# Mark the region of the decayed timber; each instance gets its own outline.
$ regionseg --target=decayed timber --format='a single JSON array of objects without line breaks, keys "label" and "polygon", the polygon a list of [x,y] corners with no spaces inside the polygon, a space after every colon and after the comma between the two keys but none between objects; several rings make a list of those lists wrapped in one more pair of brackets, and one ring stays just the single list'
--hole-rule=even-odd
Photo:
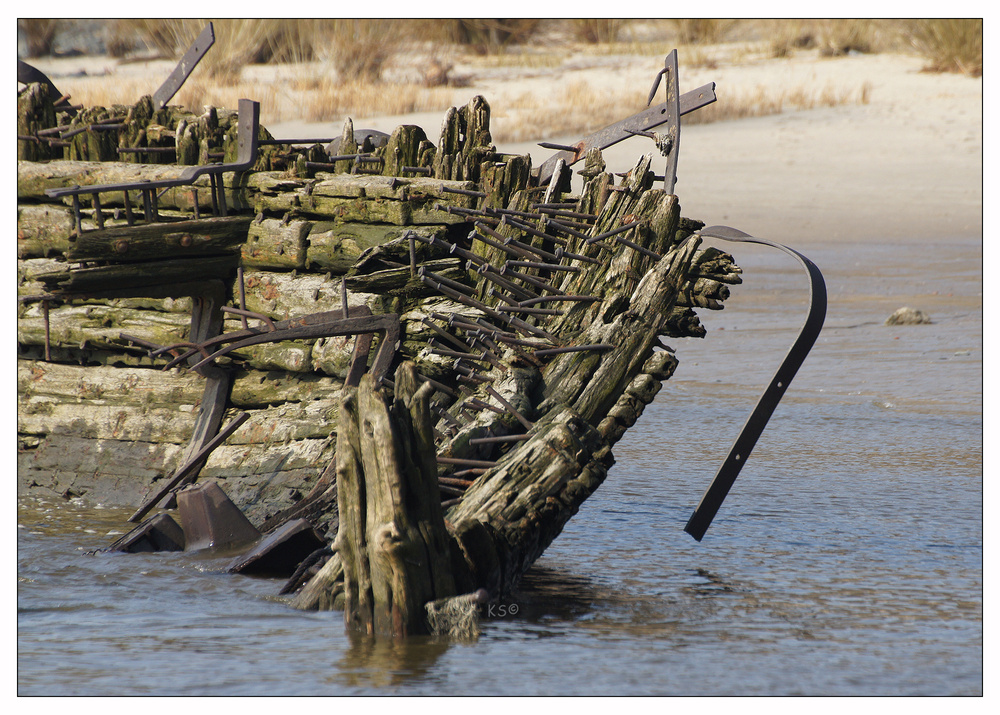
[{"label": "decayed timber", "polygon": [[[286,147],[269,146],[252,171],[222,180],[230,217],[209,218],[209,184],[167,189],[159,198],[160,220],[126,228],[123,193],[101,195],[101,212],[83,205],[79,236],[71,203],[48,200],[46,188],[173,178],[181,167],[107,153],[113,147],[174,146],[178,164],[205,163],[209,153],[235,156],[235,115],[223,111],[155,113],[144,100],[131,107],[80,113],[74,140],[53,162],[18,162],[19,235],[19,489],[85,496],[99,475],[131,507],[148,500],[225,424],[244,412],[239,429],[205,459],[198,481],[216,479],[264,534],[305,516],[337,549],[292,601],[299,608],[346,608],[347,624],[363,632],[398,636],[441,630],[441,613],[505,596],[604,479],[614,460],[611,450],[673,372],[678,360],[660,347],[660,337],[704,335],[695,309],[720,309],[740,275],[730,256],[690,238],[702,224],[681,217],[677,197],[655,187],[649,156],[640,160],[621,182],[607,170],[599,149],[587,153],[580,194],[571,194],[570,169],[559,163],[548,186],[533,186],[530,157],[496,153],[489,132],[490,106],[480,97],[447,113],[437,145],[417,127],[401,126],[369,157],[326,160],[319,146],[288,159]],[[238,348],[206,370],[157,372],[184,349],[153,353],[142,345],[178,346],[312,314],[398,314],[400,334],[387,384],[366,376],[358,387],[346,386],[358,337],[339,335],[278,340]],[[210,280],[223,282],[211,306],[192,297],[191,288]],[[119,116],[128,118],[110,146],[111,133],[80,124]],[[339,147],[346,156],[359,149],[348,120]],[[220,305],[240,311],[219,315]]]},{"label": "decayed timber", "polygon": [[414,365],[405,363],[396,371],[394,396],[377,387],[369,375],[363,376],[359,388],[345,388],[341,403],[341,421],[336,458],[340,525],[335,546],[344,564],[347,626],[369,634],[386,634],[398,637],[429,632],[424,619],[424,603],[456,595],[449,545],[438,494],[433,431],[429,400],[434,388],[426,383],[419,385]]}]

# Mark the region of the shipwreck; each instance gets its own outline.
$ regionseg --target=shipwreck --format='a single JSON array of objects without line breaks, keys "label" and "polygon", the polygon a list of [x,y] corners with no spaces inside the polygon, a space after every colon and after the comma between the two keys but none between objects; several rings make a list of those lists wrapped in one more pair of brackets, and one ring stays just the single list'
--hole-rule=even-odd
[{"label": "shipwreck", "polygon": [[[680,95],[675,51],[655,78],[648,109],[570,145],[551,145],[553,158],[534,168],[530,156],[498,153],[490,135],[490,106],[482,96],[446,113],[436,142],[418,126],[400,126],[388,136],[355,130],[349,119],[338,136],[307,140],[274,138],[259,121],[259,103],[242,99],[236,111],[213,107],[198,115],[168,102],[211,42],[210,26],[162,88],[129,106],[74,107],[41,72],[19,65],[18,124],[18,494],[54,494],[134,507],[132,530],[109,548],[120,550],[227,548],[234,551],[233,572],[281,574],[295,608],[343,608],[349,629],[385,636],[450,632],[480,604],[506,595],[609,473],[615,445],[678,367],[669,338],[705,335],[696,311],[720,309],[742,275],[732,256],[705,239],[769,242],[683,217],[674,187],[682,116],[715,100],[714,84]],[[806,323],[686,528],[700,539],[822,326],[826,303],[822,275],[806,257],[779,246],[802,261],[813,296]],[[634,135],[649,137],[651,152],[620,173],[608,170],[600,149]]]}]

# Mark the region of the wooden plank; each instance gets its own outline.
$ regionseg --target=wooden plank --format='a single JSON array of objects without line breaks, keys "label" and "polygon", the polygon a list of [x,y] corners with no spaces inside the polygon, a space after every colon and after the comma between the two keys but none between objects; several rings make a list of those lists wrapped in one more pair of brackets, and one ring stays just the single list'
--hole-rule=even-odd
[{"label": "wooden plank", "polygon": [[196,220],[117,227],[94,231],[84,231],[65,254],[68,261],[86,261],[103,260],[119,262],[127,262],[198,257],[232,253],[247,241],[251,218],[246,216],[220,216]]}]

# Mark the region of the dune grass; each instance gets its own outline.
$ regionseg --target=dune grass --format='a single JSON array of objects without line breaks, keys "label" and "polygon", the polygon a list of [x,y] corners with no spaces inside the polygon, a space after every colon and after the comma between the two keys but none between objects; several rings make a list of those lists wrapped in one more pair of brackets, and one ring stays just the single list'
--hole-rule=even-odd
[{"label": "dune grass", "polygon": [[[215,20],[216,45],[173,101],[198,112],[205,105],[234,107],[243,96],[260,100],[264,125],[296,119],[340,125],[345,116],[362,117],[441,111],[465,101],[452,86],[427,86],[419,80],[419,65],[437,57],[459,64],[472,75],[509,69],[541,74],[564,71],[571,56],[629,62],[662,55],[677,46],[683,68],[713,67],[792,56],[805,50],[825,56],[916,48],[928,61],[928,70],[982,73],[982,21],[954,20],[891,21],[887,20],[388,20],[314,20]],[[494,100],[494,139],[507,142],[589,132],[645,107],[645,96],[636,91],[592,89],[582,82],[569,81],[543,97],[528,95]],[[760,116],[787,111],[869,102],[871,87],[734,87],[723,100],[684,118],[690,124]],[[137,37],[159,57],[178,57],[205,25],[206,19],[148,20],[112,20],[108,30],[108,47],[134,47]],[[146,82],[124,78],[80,77],[61,80],[60,87],[83,105],[130,104],[151,89]],[[299,63],[281,78],[263,80],[248,67]]]}]

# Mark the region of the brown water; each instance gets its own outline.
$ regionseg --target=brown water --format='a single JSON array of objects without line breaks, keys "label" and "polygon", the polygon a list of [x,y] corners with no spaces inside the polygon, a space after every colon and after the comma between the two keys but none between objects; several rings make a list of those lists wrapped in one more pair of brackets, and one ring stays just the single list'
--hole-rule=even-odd
[{"label": "brown water", "polygon": [[[880,244],[803,248],[827,277],[830,299],[827,325],[702,543],[683,533],[684,524],[805,317],[804,275],[792,259],[756,246],[735,247],[746,277],[723,312],[704,316],[708,339],[673,341],[682,366],[615,451],[617,465],[538,563],[519,594],[494,609],[478,642],[463,645],[418,638],[404,644],[370,643],[347,636],[340,613],[297,613],[275,596],[280,582],[222,574],[226,560],[190,554],[86,555],[112,542],[130,511],[22,499],[18,506],[18,693],[24,695],[646,694],[651,695],[968,695],[983,693],[983,365],[981,241],[950,238],[934,245]],[[885,327],[884,318],[904,304],[930,312],[933,325]]]}]

